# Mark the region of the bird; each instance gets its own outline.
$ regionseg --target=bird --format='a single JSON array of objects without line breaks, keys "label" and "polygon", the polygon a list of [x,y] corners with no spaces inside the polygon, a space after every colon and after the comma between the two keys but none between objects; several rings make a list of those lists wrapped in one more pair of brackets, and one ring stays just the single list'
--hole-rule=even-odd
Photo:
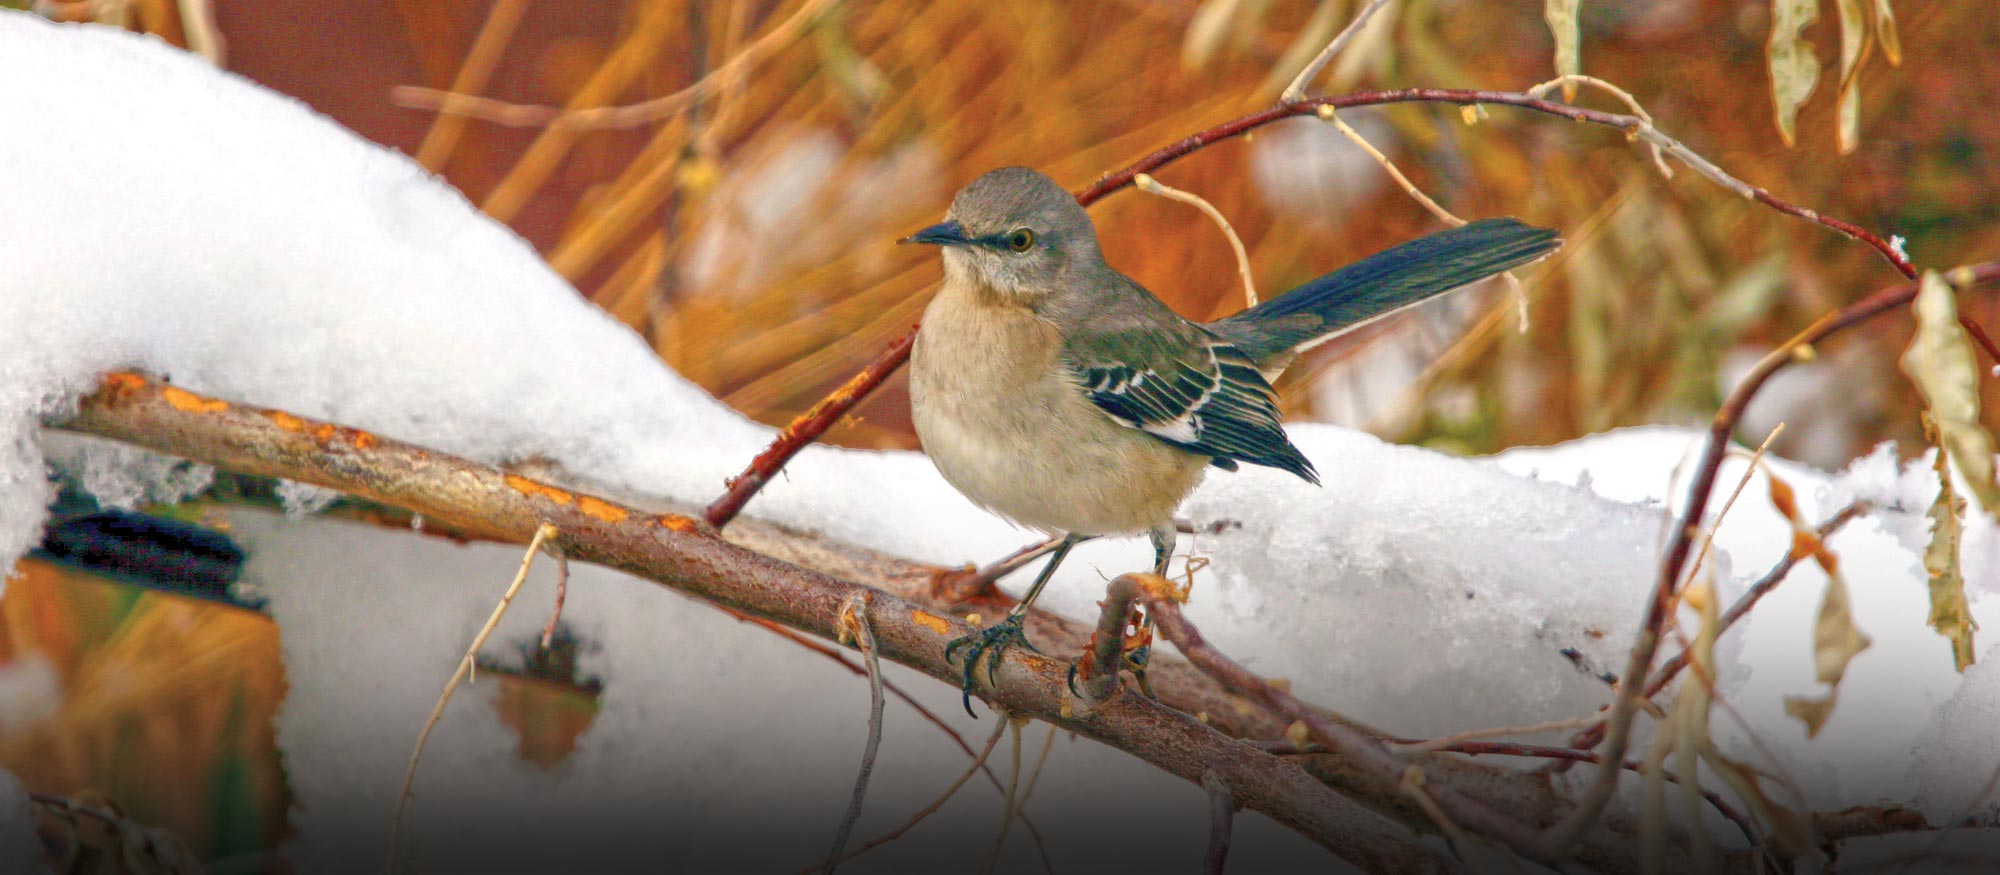
[{"label": "bird", "polygon": [[1211,467],[1233,471],[1243,464],[1272,467],[1318,485],[1319,471],[1286,435],[1272,382],[1304,347],[1392,312],[1546,256],[1562,243],[1556,233],[1506,217],[1475,221],[1390,248],[1218,321],[1198,323],[1183,318],[1143,286],[1105,262],[1091,218],[1075,198],[1046,175],[1026,167],[1005,167],[986,172],[955,194],[944,220],[899,241],[941,248],[944,280],[924,313],[911,354],[910,399],[915,434],[944,480],[986,511],[1060,541],[1022,599],[1001,622],[948,643],[945,658],[965,648],[963,693],[968,714],[977,660],[986,654],[989,678],[1007,646],[1028,644],[1021,628],[1027,611],[1073,546],[1095,537],[1147,534],[1155,551],[1153,572],[1164,576],[1176,537],[1174,513]]}]

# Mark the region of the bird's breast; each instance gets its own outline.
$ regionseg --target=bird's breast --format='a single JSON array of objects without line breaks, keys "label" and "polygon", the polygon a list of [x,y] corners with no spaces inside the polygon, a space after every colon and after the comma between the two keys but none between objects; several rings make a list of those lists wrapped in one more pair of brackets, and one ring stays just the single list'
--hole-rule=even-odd
[{"label": "bird's breast", "polygon": [[974,502],[1017,523],[1048,532],[1113,535],[1136,532],[1169,522],[1177,505],[1199,481],[1208,460],[1181,451],[1116,422],[1090,402],[1062,363],[1060,329],[1026,309],[982,300],[976,291],[948,285],[928,308],[912,354],[911,387],[913,421],[923,446],[945,479]]}]

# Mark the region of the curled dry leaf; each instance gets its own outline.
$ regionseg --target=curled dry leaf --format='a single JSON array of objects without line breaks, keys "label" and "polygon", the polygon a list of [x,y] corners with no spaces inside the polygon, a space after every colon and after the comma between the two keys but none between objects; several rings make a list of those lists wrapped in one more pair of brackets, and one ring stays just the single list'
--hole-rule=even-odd
[{"label": "curled dry leaf", "polygon": [[1841,33],[1841,66],[1837,102],[1837,143],[1840,154],[1850,154],[1858,145],[1859,73],[1872,51],[1874,40],[1873,16],[1865,0],[1837,0]]},{"label": "curled dry leaf", "polygon": [[[1574,76],[1580,74],[1580,30],[1578,12],[1579,0],[1545,0],[1544,17],[1554,40],[1554,66],[1558,76]],[[1565,101],[1574,101],[1578,85],[1574,81],[1565,81],[1562,86]]]},{"label": "curled dry leaf", "polygon": [[1855,624],[1850,597],[1836,557],[1799,516],[1792,488],[1775,475],[1768,475],[1773,506],[1786,516],[1793,529],[1793,555],[1797,557],[1812,556],[1827,577],[1827,585],[1814,629],[1813,656],[1817,680],[1831,688],[1825,697],[1815,698],[1796,696],[1786,697],[1784,704],[1786,713],[1801,720],[1806,726],[1808,738],[1815,736],[1831,713],[1837,700],[1837,688],[1851,659],[1870,645],[1870,639]]},{"label": "curled dry leaf", "polygon": [[1902,360],[1902,367],[1925,396],[1926,410],[1942,450],[1949,456],[1983,507],[2000,519],[2000,488],[1995,482],[1994,441],[1979,422],[1979,368],[1965,332],[1958,323],[1951,287],[1934,271],[1926,271],[1913,307],[1918,319],[1917,334]]},{"label": "curled dry leaf", "polygon": [[1772,27],[1767,47],[1767,61],[1770,74],[1777,125],[1784,143],[1789,147],[1795,143],[1795,122],[1797,111],[1814,90],[1819,73],[1819,65],[1812,43],[1802,38],[1800,32],[1819,18],[1818,0],[1771,0]]},{"label": "curled dry leaf", "polygon": [[1932,523],[1932,538],[1924,553],[1923,561],[1929,576],[1930,611],[1928,621],[1939,633],[1951,641],[1956,669],[1962,672],[1975,661],[1973,639],[1977,625],[1971,617],[1959,560],[1959,545],[1962,532],[1961,515],[1965,509],[1965,500],[1956,494],[1944,452],[1938,452],[1935,464],[1940,483],[1939,495],[1928,513]]},{"label": "curled dry leaf", "polygon": [[1900,364],[1922,394],[1939,443],[1985,511],[2000,520],[2000,483],[1996,483],[1995,443],[1979,422],[1979,368],[1964,329],[1958,324],[1952,288],[1936,271],[1926,271],[1920,280],[1919,291],[1912,305],[1917,321],[1916,333]]}]

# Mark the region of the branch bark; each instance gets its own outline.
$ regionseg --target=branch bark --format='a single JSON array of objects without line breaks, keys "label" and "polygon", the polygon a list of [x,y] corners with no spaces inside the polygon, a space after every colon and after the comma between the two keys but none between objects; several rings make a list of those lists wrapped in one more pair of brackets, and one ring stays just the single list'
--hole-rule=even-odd
[{"label": "branch bark", "polygon": [[[958,675],[943,659],[944,643],[970,631],[933,592],[951,569],[917,564],[747,518],[731,528],[728,541],[694,515],[655,511],[477,464],[370,433],[196,394],[137,374],[118,372],[55,426],[108,437],[244,473],[310,482],[425,515],[463,536],[524,544],[544,519],[562,531],[559,543],[570,558],[617,568],[715,604],[829,640],[837,640],[841,605],[861,593],[875,591],[871,619],[881,656],[956,686]],[[1451,863],[1413,840],[1431,821],[1376,769],[1335,753],[1280,758],[1236,739],[1283,739],[1288,722],[1222,688],[1184,660],[1156,653],[1148,669],[1159,699],[1117,694],[1085,712],[1067,692],[1067,663],[1016,649],[1006,655],[991,699],[1002,709],[1046,721],[1125,751],[1193,783],[1213,769],[1238,805],[1262,812],[1369,871],[1442,871]],[[1539,777],[1437,753],[1406,757],[1423,768],[1431,791],[1459,795],[1538,828],[1559,819],[1570,804]],[[1632,871],[1635,831],[1629,819],[1615,815],[1591,830],[1574,854],[1583,864],[1607,871]],[[1030,615],[1032,637],[1055,654],[1081,651],[1091,626],[1038,611]],[[1324,720],[1376,743],[1386,735],[1333,713],[1303,704]]]}]

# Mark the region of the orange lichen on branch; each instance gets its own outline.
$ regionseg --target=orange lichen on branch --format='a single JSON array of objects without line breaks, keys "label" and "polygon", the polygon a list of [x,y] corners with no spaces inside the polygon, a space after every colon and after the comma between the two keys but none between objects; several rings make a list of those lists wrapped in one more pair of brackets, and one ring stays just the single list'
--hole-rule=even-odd
[{"label": "orange lichen on branch", "polygon": [[517,474],[506,474],[503,479],[507,486],[522,494],[541,497],[561,506],[570,506],[576,503],[576,496],[569,492]]},{"label": "orange lichen on branch", "polygon": [[912,609],[910,616],[911,621],[941,636],[949,634],[952,628],[950,621],[943,617],[921,610]]},{"label": "orange lichen on branch", "polygon": [[228,411],[231,407],[229,402],[203,396],[169,385],[163,385],[160,390],[163,400],[176,409],[193,413],[220,413]]},{"label": "orange lichen on branch", "polygon": [[661,527],[676,532],[687,534],[709,534],[710,527],[698,519],[680,514],[664,514],[656,517],[656,524]]},{"label": "orange lichen on branch", "polygon": [[307,430],[307,424],[305,420],[281,410],[268,410],[263,413],[274,425],[283,430],[294,432],[303,432]]},{"label": "orange lichen on branch", "polygon": [[608,523],[619,523],[630,517],[630,512],[614,504],[591,496],[578,494],[577,505],[579,512]]},{"label": "orange lichen on branch", "polygon": [[143,375],[132,372],[114,372],[104,376],[99,392],[106,393],[115,398],[121,398],[142,390],[148,386],[149,380]]}]

